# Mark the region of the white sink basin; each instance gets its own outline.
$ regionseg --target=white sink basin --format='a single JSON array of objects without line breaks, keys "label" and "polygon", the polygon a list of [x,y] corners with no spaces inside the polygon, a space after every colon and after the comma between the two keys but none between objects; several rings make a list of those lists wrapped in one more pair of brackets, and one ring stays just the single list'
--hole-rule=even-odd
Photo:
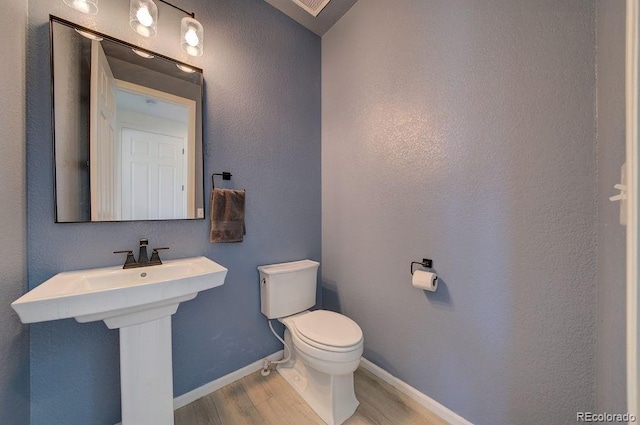
[{"label": "white sink basin", "polygon": [[227,273],[226,268],[204,257],[196,257],[176,260],[167,260],[162,265],[128,269],[118,266],[60,273],[43,283],[11,304],[23,323],[31,323],[75,317],[78,322],[86,322],[104,320],[109,328],[118,328],[132,323],[154,319],[154,311],[159,314],[166,315],[167,309],[175,307],[174,312],[180,302],[192,299],[201,291],[222,285]]},{"label": "white sink basin", "polygon": [[11,304],[24,324],[74,317],[79,322],[103,320],[109,328],[119,328],[120,338],[120,358],[122,425],[174,425],[173,404],[171,334],[171,317],[176,311],[180,302],[196,298],[197,292],[223,285],[227,272],[226,268],[204,257],[196,257],[177,260],[168,260],[161,265],[129,269],[111,267],[59,273]]}]

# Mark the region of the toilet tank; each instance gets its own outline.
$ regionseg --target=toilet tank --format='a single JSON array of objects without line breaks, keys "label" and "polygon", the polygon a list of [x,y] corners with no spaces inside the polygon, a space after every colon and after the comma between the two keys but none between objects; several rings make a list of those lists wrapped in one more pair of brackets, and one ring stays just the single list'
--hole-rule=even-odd
[{"label": "toilet tank", "polygon": [[285,317],[305,310],[315,305],[316,297],[317,271],[319,263],[311,260],[302,260],[292,262],[261,266],[257,267],[260,273],[261,312],[270,319]]}]

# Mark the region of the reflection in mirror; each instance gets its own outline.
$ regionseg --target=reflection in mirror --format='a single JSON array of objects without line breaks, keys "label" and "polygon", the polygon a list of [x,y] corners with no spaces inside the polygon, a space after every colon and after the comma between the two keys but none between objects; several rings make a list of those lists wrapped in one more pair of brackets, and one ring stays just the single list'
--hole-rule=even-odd
[{"label": "reflection in mirror", "polygon": [[51,31],[56,199],[56,222],[192,219],[204,217],[202,141],[202,94],[203,80],[202,71],[75,25],[51,16]]}]

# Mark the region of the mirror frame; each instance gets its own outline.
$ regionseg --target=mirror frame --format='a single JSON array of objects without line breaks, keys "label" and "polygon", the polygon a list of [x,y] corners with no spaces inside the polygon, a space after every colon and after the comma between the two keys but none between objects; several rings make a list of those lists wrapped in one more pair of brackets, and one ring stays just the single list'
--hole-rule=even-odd
[{"label": "mirror frame", "polygon": [[[206,188],[204,154],[204,93],[204,73],[203,69],[167,56],[116,38],[53,15],[49,15],[49,40],[50,70],[51,116],[52,161],[53,169],[54,223],[109,223],[132,222],[156,222],[206,220]],[[55,23],[61,24],[67,27],[88,33],[109,41],[153,56],[194,70],[200,74],[200,110],[200,145],[201,156],[200,161],[195,161],[201,163],[202,176],[200,182],[202,189],[202,203],[203,217],[197,217],[187,218],[161,219],[123,220],[108,220],[60,221],[58,216],[57,187],[56,135],[55,91],[53,31]]]}]

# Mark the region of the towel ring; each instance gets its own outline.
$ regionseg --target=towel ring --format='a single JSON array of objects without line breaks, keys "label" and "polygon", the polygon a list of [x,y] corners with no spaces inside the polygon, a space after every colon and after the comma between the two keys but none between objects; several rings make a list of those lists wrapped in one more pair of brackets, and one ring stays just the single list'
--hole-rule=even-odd
[{"label": "towel ring", "polygon": [[216,173],[212,174],[211,178],[212,180],[212,188],[215,188],[215,182],[214,177],[217,176],[222,176],[222,179],[225,180],[231,180],[232,174],[229,172],[225,172],[221,173]]}]

